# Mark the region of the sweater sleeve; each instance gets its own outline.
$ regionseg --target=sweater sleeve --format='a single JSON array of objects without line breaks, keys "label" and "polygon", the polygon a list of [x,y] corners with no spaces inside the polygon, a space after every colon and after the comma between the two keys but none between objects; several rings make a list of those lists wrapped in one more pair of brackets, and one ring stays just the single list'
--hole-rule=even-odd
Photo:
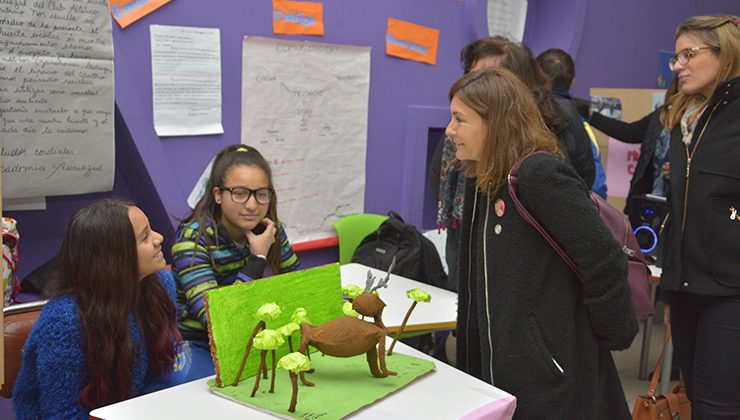
[{"label": "sweater sleeve", "polygon": [[604,116],[595,112],[590,118],[589,121],[591,125],[609,136],[623,142],[635,144],[642,142],[647,131],[649,121],[653,113],[647,115],[640,120],[629,123],[616,119]]},{"label": "sweater sleeve", "polygon": [[176,286],[175,281],[172,275],[169,271],[165,269],[157,273],[157,278],[168,294],[172,300],[173,303],[176,303]]},{"label": "sweater sleeve", "polygon": [[521,166],[518,184],[521,201],[534,217],[562,246],[581,272],[579,280],[584,294],[584,301],[593,331],[601,347],[612,350],[629,348],[638,329],[627,279],[627,269],[626,256],[596,212],[585,188],[571,168],[552,156],[536,155],[527,159]]},{"label": "sweater sleeve", "polygon": [[86,419],[90,411],[80,401],[81,392],[84,386],[82,336],[77,317],[76,306],[69,300],[65,299],[53,303],[45,308],[39,320],[34,326],[33,338],[28,340],[36,345],[37,356],[35,370],[39,393],[39,413],[43,419]]},{"label": "sweater sleeve", "polygon": [[182,228],[182,233],[173,245],[172,249],[173,261],[173,271],[178,286],[183,292],[188,312],[195,315],[204,329],[207,327],[204,292],[219,287],[211,263],[211,257],[206,246],[205,236],[207,232],[196,241],[196,229],[191,227]]},{"label": "sweater sleeve", "polygon": [[280,233],[280,273],[292,272],[298,270],[300,266],[300,262],[292,247],[285,230],[284,226],[281,222],[279,227]]}]

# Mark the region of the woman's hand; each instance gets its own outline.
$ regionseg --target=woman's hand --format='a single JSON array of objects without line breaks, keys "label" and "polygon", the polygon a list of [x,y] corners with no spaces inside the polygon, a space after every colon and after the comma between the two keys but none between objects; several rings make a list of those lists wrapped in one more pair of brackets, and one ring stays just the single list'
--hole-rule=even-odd
[{"label": "woman's hand", "polygon": [[671,178],[670,177],[670,162],[665,162],[662,166],[661,168],[663,177],[664,177],[667,179]]},{"label": "woman's hand", "polygon": [[270,248],[275,241],[276,226],[275,222],[268,218],[264,218],[260,223],[265,225],[265,230],[260,234],[254,234],[251,230],[245,232],[251,254],[256,255],[261,255],[266,257]]}]

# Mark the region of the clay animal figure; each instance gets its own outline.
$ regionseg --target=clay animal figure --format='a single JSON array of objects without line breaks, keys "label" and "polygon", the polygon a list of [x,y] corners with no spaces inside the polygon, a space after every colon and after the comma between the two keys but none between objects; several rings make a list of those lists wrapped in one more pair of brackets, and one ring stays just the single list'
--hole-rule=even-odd
[{"label": "clay animal figure", "polygon": [[[350,357],[366,353],[369,369],[374,377],[383,378],[397,373],[387,370],[385,359],[385,339],[388,332],[382,321],[382,312],[386,305],[373,291],[387,286],[391,271],[395,263],[395,258],[385,278],[378,282],[377,286],[373,287],[375,279],[369,271],[364,292],[355,298],[352,303],[353,309],[365,317],[372,317],[374,322],[367,321],[347,316],[340,317],[317,326],[306,323],[301,323],[301,339],[298,351],[306,355],[309,345],[313,346],[326,355],[337,357]],[[305,379],[303,372],[299,372],[303,385],[313,386],[313,384]]]}]

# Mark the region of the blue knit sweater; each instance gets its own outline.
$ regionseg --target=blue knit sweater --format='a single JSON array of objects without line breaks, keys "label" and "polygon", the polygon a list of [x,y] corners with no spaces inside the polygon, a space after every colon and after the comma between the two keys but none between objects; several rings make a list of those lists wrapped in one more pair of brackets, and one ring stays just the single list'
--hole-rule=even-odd
[{"label": "blue knit sweater", "polygon": [[[63,296],[49,300],[32,330],[24,346],[22,367],[17,377],[13,394],[13,403],[15,414],[18,419],[85,419],[89,418],[89,410],[80,402],[80,396],[85,384],[82,329],[79,322],[76,298],[71,296]],[[180,348],[179,359],[175,364],[176,373],[147,379],[148,363],[147,351],[139,351],[134,356],[132,370],[132,397],[165,388],[176,384],[188,366],[183,366],[183,359],[189,359],[189,354],[185,355]],[[174,302],[175,294],[175,283],[169,272],[164,270],[157,275],[159,280]],[[129,319],[129,329],[135,345],[143,345],[140,331],[131,315]]]}]

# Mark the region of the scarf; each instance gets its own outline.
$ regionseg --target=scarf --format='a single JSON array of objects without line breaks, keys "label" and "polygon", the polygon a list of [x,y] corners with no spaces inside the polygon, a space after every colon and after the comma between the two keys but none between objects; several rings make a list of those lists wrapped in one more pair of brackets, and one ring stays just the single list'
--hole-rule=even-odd
[{"label": "scarf", "polygon": [[461,225],[463,210],[463,201],[465,186],[465,178],[461,163],[455,156],[456,151],[454,143],[450,137],[445,137],[443,147],[440,172],[440,182],[437,220],[439,229],[443,230],[450,226],[454,229],[458,229]]}]

